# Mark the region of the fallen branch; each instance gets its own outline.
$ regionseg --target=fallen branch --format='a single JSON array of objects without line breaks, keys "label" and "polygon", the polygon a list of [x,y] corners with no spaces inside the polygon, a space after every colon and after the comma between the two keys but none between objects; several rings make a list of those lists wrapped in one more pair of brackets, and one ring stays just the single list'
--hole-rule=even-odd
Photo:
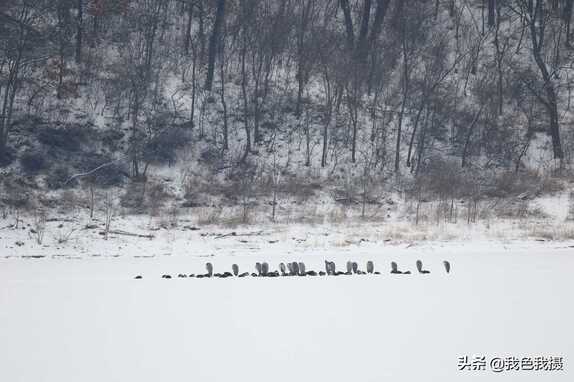
[{"label": "fallen branch", "polygon": [[258,236],[263,234],[265,232],[263,231],[256,231],[254,232],[247,233],[241,234],[237,234],[236,232],[232,232],[227,234],[223,234],[217,235],[213,238],[216,239],[232,236],[234,237],[241,236]]},{"label": "fallen branch", "polygon": [[[109,233],[112,234],[122,235],[127,236],[131,236],[140,238],[144,238],[153,239],[155,235],[149,234],[138,234],[120,230],[110,230]],[[103,231],[98,234],[102,235],[106,235],[105,231]]]}]

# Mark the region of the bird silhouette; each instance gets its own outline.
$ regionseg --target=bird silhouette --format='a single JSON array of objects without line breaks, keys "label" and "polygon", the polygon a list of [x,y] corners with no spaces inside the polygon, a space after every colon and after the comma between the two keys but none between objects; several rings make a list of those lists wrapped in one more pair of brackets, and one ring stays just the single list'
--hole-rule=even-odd
[{"label": "bird silhouette", "polygon": [[239,272],[239,268],[237,264],[233,264],[232,267],[232,269],[234,276],[238,276]]},{"label": "bird silhouette", "polygon": [[351,275],[352,273],[353,263],[351,261],[347,261],[346,265],[347,273],[347,274]]},{"label": "bird silhouette", "polygon": [[327,276],[328,275],[334,275],[337,273],[336,270],[336,264],[333,262],[329,261],[325,261],[325,267]]},{"label": "bird silhouette", "polygon": [[305,276],[306,274],[305,268],[306,269],[304,262],[299,262],[298,265],[299,271],[299,275],[301,276]]},{"label": "bird silhouette", "polygon": [[299,264],[296,262],[292,262],[292,267],[293,275],[298,275],[300,274],[299,269]]},{"label": "bird silhouette", "polygon": [[395,262],[391,262],[391,266],[392,270],[391,269],[391,274],[401,274],[404,272],[399,271],[398,268],[397,263]]},{"label": "bird silhouette", "polygon": [[373,274],[374,270],[374,263],[372,261],[368,261],[367,264],[367,273],[372,274]]},{"label": "bird silhouette", "polygon": [[421,260],[417,260],[416,265],[418,272],[422,274],[429,274],[430,272],[430,271],[422,269],[422,267],[423,265]]},{"label": "bird silhouette", "polygon": [[449,262],[445,260],[444,262],[443,260],[443,264],[447,273],[450,273],[451,266]]},{"label": "bird silhouette", "polygon": [[212,277],[213,273],[213,266],[212,264],[208,262],[207,264],[206,262],[207,277]]}]

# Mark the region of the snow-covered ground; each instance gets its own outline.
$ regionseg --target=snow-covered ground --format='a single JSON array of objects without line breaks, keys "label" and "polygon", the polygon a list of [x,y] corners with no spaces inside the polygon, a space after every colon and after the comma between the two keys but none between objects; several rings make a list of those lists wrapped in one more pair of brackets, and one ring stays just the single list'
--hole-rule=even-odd
[{"label": "snow-covered ground", "polygon": [[[177,226],[165,228],[165,218],[118,216],[113,220],[108,240],[103,238],[103,221],[77,216],[57,216],[46,223],[42,244],[38,244],[34,216],[22,216],[17,230],[9,218],[0,227],[0,381],[20,382],[205,381],[456,381],[460,380],[549,381],[571,381],[574,374],[569,362],[574,358],[574,306],[572,302],[574,258],[574,240],[566,240],[574,228],[567,220],[568,200],[564,195],[536,199],[544,218],[482,221],[476,224],[413,224],[397,221],[384,223],[349,221],[338,224],[301,225],[196,226],[193,219],[180,216]],[[304,261],[308,270],[324,271],[324,260],[335,261],[339,270],[344,270],[347,260],[356,261],[363,271],[370,259],[380,275],[259,278],[178,278],[179,274],[204,274],[206,262],[212,262],[215,272],[231,271],[232,264],[238,264],[241,272],[255,272],[255,263],[266,261],[274,271],[281,262]],[[497,357],[563,357],[563,371],[491,371],[489,363],[483,371],[459,371],[459,357],[485,356],[487,360]],[[391,261],[412,274],[391,275]],[[420,259],[431,274],[418,274],[415,264]],[[452,264],[448,274],[442,264],[445,260]],[[549,240],[553,232],[564,240]]]},{"label": "snow-covered ground", "polygon": [[[187,381],[453,381],[458,380],[571,381],[574,374],[569,362],[574,358],[574,306],[572,302],[574,258],[574,242],[520,240],[388,241],[375,235],[379,226],[354,226],[335,227],[245,228],[239,229],[159,230],[152,240],[112,234],[107,242],[95,232],[81,234],[62,245],[48,237],[56,228],[48,229],[43,247],[28,239],[17,247],[13,229],[0,230],[0,381],[20,382]],[[216,272],[231,271],[231,264],[237,263],[242,271],[255,271],[254,262],[267,261],[274,270],[281,261],[304,261],[308,269],[323,270],[325,260],[334,260],[341,271],[347,260],[357,261],[363,270],[368,259],[382,275],[212,279],[176,278],[177,273],[205,273],[205,262],[212,262]],[[564,359],[564,371],[463,371],[458,370],[459,356],[516,357],[558,356]],[[398,262],[399,269],[413,271],[411,275],[390,275],[390,261]],[[414,263],[420,258],[431,274],[418,274]],[[442,261],[449,260],[453,269],[447,275]],[[174,279],[161,279],[162,274],[171,274]]]}]

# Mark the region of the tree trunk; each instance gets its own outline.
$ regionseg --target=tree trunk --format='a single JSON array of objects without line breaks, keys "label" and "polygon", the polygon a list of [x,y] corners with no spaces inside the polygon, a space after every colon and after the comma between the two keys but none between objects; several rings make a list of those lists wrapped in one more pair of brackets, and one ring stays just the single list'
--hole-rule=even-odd
[{"label": "tree trunk", "polygon": [[191,42],[192,37],[191,32],[193,16],[193,4],[194,3],[190,2],[187,5],[187,13],[188,17],[186,26],[184,43],[184,47],[185,55],[189,55]]},{"label": "tree trunk", "polygon": [[243,101],[243,110],[244,126],[246,137],[246,142],[244,154],[241,160],[244,163],[248,155],[251,150],[251,138],[249,122],[249,106],[247,90],[247,80],[248,82],[246,66],[247,42],[247,37],[244,30],[243,44],[241,56],[241,73],[242,77],[241,86]]},{"label": "tree trunk", "polygon": [[200,45],[200,61],[203,66],[205,55],[205,16],[204,1],[202,0],[198,1],[199,25],[198,34]]},{"label": "tree trunk", "polygon": [[558,106],[556,93],[552,79],[543,58],[542,45],[544,41],[545,22],[544,7],[543,0],[537,0],[535,9],[531,10],[530,30],[533,56],[542,76],[544,84],[544,88],[547,98],[543,104],[547,110],[550,121],[549,131],[552,140],[554,159],[563,159],[563,152],[560,138]]},{"label": "tree trunk", "polygon": [[363,10],[358,40],[356,49],[356,53],[358,58],[361,62],[365,62],[368,54],[368,45],[367,37],[369,29],[369,22],[371,10],[371,0],[364,0],[363,5]]},{"label": "tree trunk", "polygon": [[495,26],[496,12],[496,0],[488,0],[488,27],[491,28]]},{"label": "tree trunk", "polygon": [[348,0],[340,0],[340,4],[343,11],[345,23],[346,32],[347,40],[347,46],[350,52],[354,47],[354,43],[355,39],[354,32],[351,10]]},{"label": "tree trunk", "polygon": [[215,62],[218,44],[221,38],[221,31],[224,20],[225,14],[225,0],[218,0],[216,14],[212,32],[209,43],[208,64],[207,79],[206,77],[205,89],[210,92],[212,89],[213,77],[214,79]]},{"label": "tree trunk", "polygon": [[76,55],[75,59],[77,64],[80,64],[82,59],[82,49],[83,27],[83,0],[77,0],[77,8],[78,6],[77,15],[77,21],[76,44]]},{"label": "tree trunk", "polygon": [[565,25],[566,25],[566,41],[565,43],[568,48],[571,44],[570,39],[571,21],[572,17],[572,12],[574,1],[574,0],[565,0],[564,3],[563,17]]},{"label": "tree trunk", "polygon": [[195,120],[196,98],[196,94],[197,82],[196,78],[197,66],[197,55],[196,48],[192,47],[193,56],[192,63],[192,93],[191,108],[190,119],[191,125],[191,129],[193,129],[195,125]]},{"label": "tree trunk", "polygon": [[483,105],[474,118],[468,129],[468,131],[467,135],[463,149],[461,166],[462,168],[466,167],[467,161],[466,159],[468,155],[468,151],[470,144],[471,137],[473,133],[474,129],[475,126],[478,121],[484,107],[484,105]]},{"label": "tree trunk", "polygon": [[221,88],[221,101],[223,109],[223,150],[228,150],[229,147],[228,142],[228,125],[227,108],[227,104],[225,98],[225,83],[224,60],[224,52],[222,46],[221,53],[220,66]]},{"label": "tree trunk", "polygon": [[[383,22],[387,12],[391,0],[377,0],[377,6],[374,19],[372,26],[371,31],[369,38],[368,47],[366,53],[368,56],[369,50],[373,49],[373,47],[380,34],[382,31]],[[406,1],[404,0],[398,0],[401,1]]]}]

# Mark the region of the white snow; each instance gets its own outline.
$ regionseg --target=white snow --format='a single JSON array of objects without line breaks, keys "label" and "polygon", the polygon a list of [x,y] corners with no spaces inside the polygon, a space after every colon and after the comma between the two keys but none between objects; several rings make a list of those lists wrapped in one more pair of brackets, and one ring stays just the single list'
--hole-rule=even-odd
[{"label": "white snow", "polygon": [[[241,237],[209,239],[220,247],[212,252],[189,241],[190,251],[175,251],[169,256],[155,251],[154,241],[139,240],[141,253],[106,252],[97,258],[86,253],[73,257],[49,256],[58,252],[54,247],[43,248],[44,259],[21,258],[14,249],[8,257],[0,255],[0,380],[13,382],[212,381],[453,381],[463,380],[546,381],[572,381],[573,373],[569,362],[574,356],[574,308],[572,303],[574,252],[573,242],[482,241],[422,242],[386,244],[382,242],[324,246],[318,229],[305,232],[301,226],[298,238],[310,240],[314,231],[317,244],[305,246],[290,244],[289,234],[273,234],[282,241],[272,245],[258,236],[245,236],[249,240],[260,239],[255,247],[238,241]],[[232,262],[239,264],[241,271],[254,271],[255,261],[268,261],[274,270],[280,261],[305,261],[308,269],[322,270],[325,258],[335,261],[341,270],[347,260],[358,261],[362,270],[370,259],[383,275],[312,277],[200,279],[161,279],[161,274],[205,273],[204,262],[212,261],[216,272],[230,271]],[[458,358],[464,356],[564,356],[566,370],[529,372],[458,371]],[[412,275],[390,275],[390,261],[397,261],[400,270],[412,270]],[[432,273],[420,276],[415,269],[415,261],[419,258]],[[117,238],[93,244],[92,255],[99,244],[105,243],[110,252]],[[448,259],[453,266],[450,275],[445,272],[441,262]],[[134,280],[134,275],[143,275],[143,280]]]}]

